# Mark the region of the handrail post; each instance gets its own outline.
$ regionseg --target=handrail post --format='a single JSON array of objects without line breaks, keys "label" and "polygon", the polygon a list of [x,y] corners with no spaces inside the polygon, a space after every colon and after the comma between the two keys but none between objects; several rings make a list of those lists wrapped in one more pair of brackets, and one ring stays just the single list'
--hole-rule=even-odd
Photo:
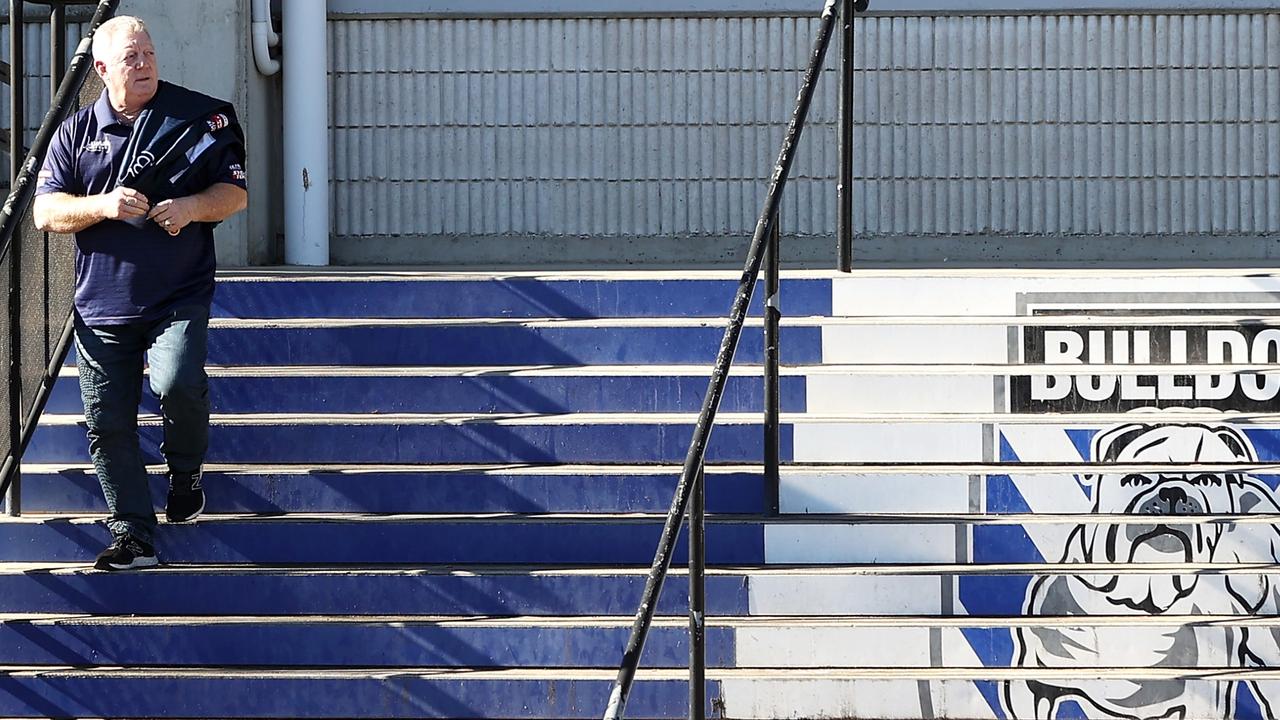
[{"label": "handrail post", "polygon": [[671,505],[667,515],[617,675],[603,716],[604,720],[619,720],[623,717],[648,632],[651,626],[666,575],[672,561],[677,538],[687,512],[696,474],[701,470],[717,412],[761,269],[767,236],[772,233],[781,199],[791,170],[835,24],[838,0],[826,0],[822,10],[820,26],[796,100],[796,104],[774,167],[761,211],[754,229],[746,260],[702,405]]},{"label": "handrail post", "polygon": [[689,509],[689,619],[690,641],[689,692],[689,720],[705,720],[706,704],[706,638],[705,547],[705,465],[697,471]]},{"label": "handrail post", "polygon": [[[21,301],[22,263],[21,232],[14,232],[11,238],[9,251],[10,271],[8,297],[9,346],[8,395],[9,446],[15,460],[9,470],[9,483],[5,498],[5,512],[12,517],[21,514],[21,492],[20,449],[22,437],[22,368]],[[9,119],[10,189],[14,188],[23,162],[25,66],[23,58],[24,0],[9,0],[10,58],[10,115]]]},{"label": "handrail post", "polygon": [[[50,98],[51,105],[57,96],[61,82],[67,71],[66,8],[62,3],[53,3],[50,12]],[[56,347],[61,338],[52,336],[52,311],[55,300],[55,292],[51,277],[54,253],[51,244],[54,240],[49,232],[41,232],[40,236],[43,242],[43,256],[46,280],[43,284],[44,313],[46,319],[44,345],[45,351]],[[42,384],[47,382],[47,374],[42,380]]]},{"label": "handrail post", "polygon": [[839,108],[839,137],[838,148],[839,166],[837,190],[838,217],[837,226],[838,268],[840,272],[851,272],[853,251],[853,156],[854,134],[854,13],[867,10],[869,0],[842,0],[841,20],[842,24],[842,42]]},{"label": "handrail post", "polygon": [[776,516],[780,511],[780,319],[780,218],[775,215],[772,232],[769,237],[765,260],[764,347],[764,466],[765,495],[768,513]]}]

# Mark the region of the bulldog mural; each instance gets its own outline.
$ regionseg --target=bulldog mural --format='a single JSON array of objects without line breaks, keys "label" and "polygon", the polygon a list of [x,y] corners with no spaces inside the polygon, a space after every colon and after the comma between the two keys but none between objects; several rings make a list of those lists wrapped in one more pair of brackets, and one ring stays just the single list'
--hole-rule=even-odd
[{"label": "bulldog mural", "polygon": [[[1170,469],[1144,473],[1104,473],[1081,478],[1092,486],[1092,513],[1139,516],[1151,522],[1082,523],[1068,536],[1061,563],[1194,563],[1274,562],[1280,558],[1280,529],[1270,523],[1232,523],[1192,516],[1280,513],[1280,504],[1269,487],[1246,474],[1227,472],[1180,472],[1176,465],[1210,465],[1257,461],[1254,449],[1244,433],[1225,425],[1127,423],[1099,433],[1092,441],[1091,460],[1109,464],[1172,464]],[[1028,586],[1023,613],[1048,618],[1131,616],[1147,618],[1138,622],[1081,623],[1087,627],[1069,627],[1059,621],[1014,630],[1013,665],[1028,668],[1125,667],[1145,668],[1280,667],[1280,637],[1268,628],[1243,628],[1239,623],[1185,622],[1188,615],[1280,615],[1280,589],[1265,575],[1140,573],[1131,568],[1119,573],[1042,576]],[[1237,690],[1235,684],[1177,679],[1056,681],[1049,674],[1041,681],[1013,681],[1003,684],[1001,701],[1010,718],[1053,719],[1064,701],[1075,700],[1089,717],[1140,718],[1233,718]],[[1280,685],[1250,681],[1249,688],[1266,718],[1280,710]]]}]

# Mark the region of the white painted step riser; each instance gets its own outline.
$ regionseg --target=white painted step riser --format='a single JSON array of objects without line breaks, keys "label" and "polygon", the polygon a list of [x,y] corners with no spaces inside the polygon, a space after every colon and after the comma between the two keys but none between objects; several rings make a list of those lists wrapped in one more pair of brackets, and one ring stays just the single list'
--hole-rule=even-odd
[{"label": "white painted step riser", "polygon": [[1259,273],[1250,276],[1247,272],[1214,276],[1211,271],[1166,271],[1136,272],[1039,274],[1015,271],[948,276],[925,272],[887,277],[861,276],[833,280],[833,310],[835,315],[957,315],[1017,315],[1028,304],[1119,304],[1134,303],[1189,308],[1198,306],[1256,308],[1262,309],[1280,307],[1280,278]]}]

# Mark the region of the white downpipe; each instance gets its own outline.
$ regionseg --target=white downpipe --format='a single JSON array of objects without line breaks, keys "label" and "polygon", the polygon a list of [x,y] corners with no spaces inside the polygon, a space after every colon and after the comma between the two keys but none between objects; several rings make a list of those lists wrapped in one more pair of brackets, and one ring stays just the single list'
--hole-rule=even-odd
[{"label": "white downpipe", "polygon": [[329,264],[329,161],[326,3],[315,0],[284,0],[282,34],[287,43],[283,56],[285,227],[285,259],[287,264],[321,266]]},{"label": "white downpipe", "polygon": [[280,61],[271,58],[269,48],[279,45],[279,37],[272,26],[269,4],[269,0],[252,0],[252,46],[255,63],[258,70],[261,74],[268,76],[276,74],[280,69]]}]

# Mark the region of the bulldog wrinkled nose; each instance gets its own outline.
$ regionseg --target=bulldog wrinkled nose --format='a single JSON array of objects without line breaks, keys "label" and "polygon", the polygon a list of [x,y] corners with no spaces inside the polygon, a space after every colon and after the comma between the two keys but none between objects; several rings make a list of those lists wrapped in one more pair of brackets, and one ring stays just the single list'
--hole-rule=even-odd
[{"label": "bulldog wrinkled nose", "polygon": [[1155,496],[1150,498],[1140,506],[1139,514],[1171,515],[1198,514],[1203,513],[1203,507],[1199,501],[1188,496],[1184,490],[1175,486],[1165,486],[1160,488]]}]

